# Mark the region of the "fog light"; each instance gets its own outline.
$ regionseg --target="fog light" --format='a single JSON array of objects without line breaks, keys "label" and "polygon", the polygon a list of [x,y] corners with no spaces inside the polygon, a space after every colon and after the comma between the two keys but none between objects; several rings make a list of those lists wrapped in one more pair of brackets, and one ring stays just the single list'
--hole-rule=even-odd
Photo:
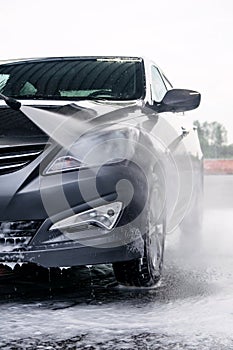
[{"label": "fog light", "polygon": [[79,214],[73,215],[54,224],[50,227],[49,231],[56,230],[65,231],[75,229],[81,226],[86,226],[90,225],[97,226],[104,229],[110,230],[114,227],[120,214],[122,207],[122,202],[114,202],[99,207],[88,210]]}]

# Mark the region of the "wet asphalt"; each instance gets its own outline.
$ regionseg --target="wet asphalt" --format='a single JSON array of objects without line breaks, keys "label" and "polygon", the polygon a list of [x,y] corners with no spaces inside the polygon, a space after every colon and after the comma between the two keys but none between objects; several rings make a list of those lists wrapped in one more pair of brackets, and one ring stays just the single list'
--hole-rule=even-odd
[{"label": "wet asphalt", "polygon": [[205,176],[205,204],[203,234],[200,240],[185,238],[178,232],[167,237],[163,278],[157,287],[145,289],[136,289],[121,287],[116,282],[110,265],[76,268],[63,270],[55,269],[48,270],[29,266],[16,267],[12,275],[0,280],[0,349],[156,349],[199,349],[233,350],[233,239],[232,230],[233,208],[233,176]]}]

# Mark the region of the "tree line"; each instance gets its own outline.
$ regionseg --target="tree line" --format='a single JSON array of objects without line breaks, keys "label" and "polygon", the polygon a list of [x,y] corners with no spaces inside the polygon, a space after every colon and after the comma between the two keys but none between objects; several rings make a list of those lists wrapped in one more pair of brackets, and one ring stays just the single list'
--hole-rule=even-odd
[{"label": "tree line", "polygon": [[197,120],[193,122],[197,129],[201,146],[203,154],[205,158],[226,159],[233,159],[233,144],[227,144],[227,131],[225,127],[221,124],[215,121],[213,122],[206,122],[201,123]]}]

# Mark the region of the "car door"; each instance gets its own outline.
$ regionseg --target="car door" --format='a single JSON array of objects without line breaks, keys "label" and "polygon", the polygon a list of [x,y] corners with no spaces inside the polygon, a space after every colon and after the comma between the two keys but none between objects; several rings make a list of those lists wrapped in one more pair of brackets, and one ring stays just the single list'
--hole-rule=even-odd
[{"label": "car door", "polygon": [[[200,176],[201,160],[202,156],[196,130],[193,126],[193,122],[188,117],[185,113],[180,113],[164,112],[158,114],[158,120],[152,132],[154,136],[164,147],[166,175],[167,221],[167,231],[171,232],[178,227],[188,212],[198,187],[197,183]],[[152,100],[159,105],[166,93],[172,86],[155,64],[151,64],[150,68],[151,80],[151,90]]]}]

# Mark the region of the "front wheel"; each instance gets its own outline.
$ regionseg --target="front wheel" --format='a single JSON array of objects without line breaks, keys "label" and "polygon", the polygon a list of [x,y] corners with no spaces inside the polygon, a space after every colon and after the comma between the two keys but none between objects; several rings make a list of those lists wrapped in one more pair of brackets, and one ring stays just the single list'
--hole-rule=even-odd
[{"label": "front wheel", "polygon": [[144,255],[142,259],[135,259],[131,261],[114,263],[113,267],[116,279],[121,284],[129,286],[145,287],[149,287],[155,285],[160,279],[162,270],[163,262],[164,251],[165,233],[166,229],[165,220],[160,224],[152,226],[150,222],[148,224],[148,231],[145,235],[144,240]]}]

